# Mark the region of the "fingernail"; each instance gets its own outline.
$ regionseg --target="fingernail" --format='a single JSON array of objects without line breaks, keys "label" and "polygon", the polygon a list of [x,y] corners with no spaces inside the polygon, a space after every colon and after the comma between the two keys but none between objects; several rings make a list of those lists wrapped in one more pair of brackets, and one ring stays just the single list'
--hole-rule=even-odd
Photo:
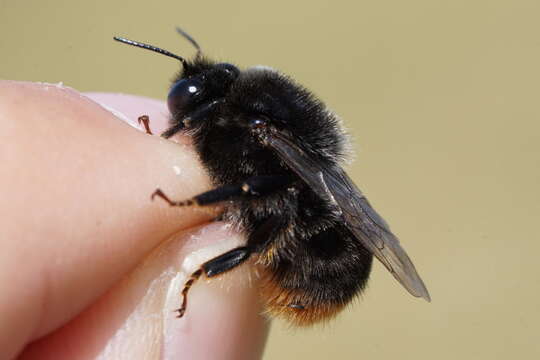
[{"label": "fingernail", "polygon": [[142,115],[148,115],[150,119],[150,127],[155,133],[159,133],[165,130],[168,125],[168,111],[164,102],[149,98],[140,96],[114,93],[104,93],[91,92],[83,94],[114,115],[118,118],[141,131],[145,131],[143,127],[137,121],[138,117]]}]

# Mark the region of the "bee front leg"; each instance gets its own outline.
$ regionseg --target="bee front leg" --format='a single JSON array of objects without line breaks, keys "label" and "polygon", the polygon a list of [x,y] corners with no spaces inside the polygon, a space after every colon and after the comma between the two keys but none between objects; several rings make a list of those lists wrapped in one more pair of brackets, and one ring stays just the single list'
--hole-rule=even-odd
[{"label": "bee front leg", "polygon": [[150,135],[154,135],[153,134],[149,126],[149,116],[147,115],[143,115],[139,117],[138,116],[138,121],[139,125],[143,124],[146,133]]},{"label": "bee front leg", "polygon": [[185,313],[187,306],[187,297],[189,290],[195,281],[199,279],[202,274],[209,278],[217,276],[226,272],[238,266],[247,260],[252,252],[250,247],[238,247],[216,257],[204,263],[199,269],[194,272],[186,282],[182,291],[182,296],[183,298],[181,306],[178,310],[178,317],[181,318]]},{"label": "bee front leg", "polygon": [[179,201],[171,200],[161,189],[157,189],[152,195],[152,199],[157,196],[163,199],[171,206],[203,206],[215,204],[220,202],[252,197],[258,197],[266,195],[283,188],[290,183],[290,178],[285,176],[277,175],[271,175],[269,176],[258,176],[252,177],[240,184],[230,185],[224,185],[212,190],[205,192],[187,200]]}]

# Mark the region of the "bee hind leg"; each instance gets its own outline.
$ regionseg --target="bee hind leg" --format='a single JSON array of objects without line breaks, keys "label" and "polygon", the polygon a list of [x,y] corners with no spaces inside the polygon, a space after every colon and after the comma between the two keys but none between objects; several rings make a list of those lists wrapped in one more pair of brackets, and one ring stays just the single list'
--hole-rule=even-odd
[{"label": "bee hind leg", "polygon": [[225,201],[264,196],[282,188],[290,183],[289,177],[278,175],[271,175],[269,176],[254,176],[239,184],[229,185],[224,185],[198,195],[190,199],[179,201],[172,200],[160,189],[156,189],[151,198],[158,196],[164,200],[171,206],[203,206],[210,205]]},{"label": "bee hind leg", "polygon": [[238,247],[216,257],[204,263],[199,269],[192,273],[190,277],[186,282],[182,291],[182,296],[183,298],[181,306],[178,310],[178,318],[182,318],[185,313],[187,306],[187,297],[189,290],[195,281],[199,279],[202,274],[209,278],[217,276],[226,272],[240,265],[248,259],[252,252],[251,247]]}]

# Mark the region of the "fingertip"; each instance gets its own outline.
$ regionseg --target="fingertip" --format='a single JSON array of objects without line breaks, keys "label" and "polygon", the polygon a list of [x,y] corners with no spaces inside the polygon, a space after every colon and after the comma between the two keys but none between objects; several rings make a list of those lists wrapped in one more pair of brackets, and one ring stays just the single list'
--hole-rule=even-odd
[{"label": "fingertip", "polygon": [[[3,163],[0,180],[3,203],[3,215],[0,221],[0,238],[6,239],[1,263],[3,285],[0,307],[7,314],[19,314],[5,319],[0,328],[1,333],[17,333],[17,343],[10,344],[9,352],[60,327],[93,302],[140,262],[145,255],[171,234],[209,220],[210,215],[188,209],[173,208],[148,197],[159,186],[173,197],[188,198],[209,188],[210,181],[192,149],[158,138],[132,131],[113,114],[81,94],[60,84],[49,84],[0,81],[0,118],[6,119],[1,130],[4,141],[0,144],[1,152],[9,155]],[[137,103],[129,96],[127,102]]]}]

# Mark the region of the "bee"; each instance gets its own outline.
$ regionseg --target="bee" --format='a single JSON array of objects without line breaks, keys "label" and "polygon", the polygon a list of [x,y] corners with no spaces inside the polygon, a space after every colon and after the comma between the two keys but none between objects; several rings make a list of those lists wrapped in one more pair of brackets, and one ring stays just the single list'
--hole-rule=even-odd
[{"label": "bee", "polygon": [[[119,37],[113,38],[120,42],[156,52],[180,61],[181,69],[172,83],[167,101],[171,115],[169,128],[160,136],[169,138],[178,133],[187,133],[192,137],[194,146],[215,187],[190,199],[174,201],[158,188],[151,198],[158,196],[170,205],[178,207],[223,205],[222,219],[241,229],[246,235],[246,243],[201,264],[186,281],[182,293],[182,303],[177,316],[182,317],[187,309],[188,290],[200,276],[212,278],[238,267],[254,256],[263,271],[261,294],[265,309],[273,316],[282,317],[297,325],[308,325],[333,317],[366,288],[374,255],[411,295],[430,301],[430,295],[407,254],[385,221],[375,210],[342,168],[347,146],[346,135],[337,116],[309,91],[289,77],[268,67],[258,66],[243,70],[230,63],[218,62],[204,56],[198,43],[184,31],[178,28],[178,32],[196,48],[196,55],[190,60],[157,47]],[[143,116],[142,120],[149,133],[148,118]]]}]

